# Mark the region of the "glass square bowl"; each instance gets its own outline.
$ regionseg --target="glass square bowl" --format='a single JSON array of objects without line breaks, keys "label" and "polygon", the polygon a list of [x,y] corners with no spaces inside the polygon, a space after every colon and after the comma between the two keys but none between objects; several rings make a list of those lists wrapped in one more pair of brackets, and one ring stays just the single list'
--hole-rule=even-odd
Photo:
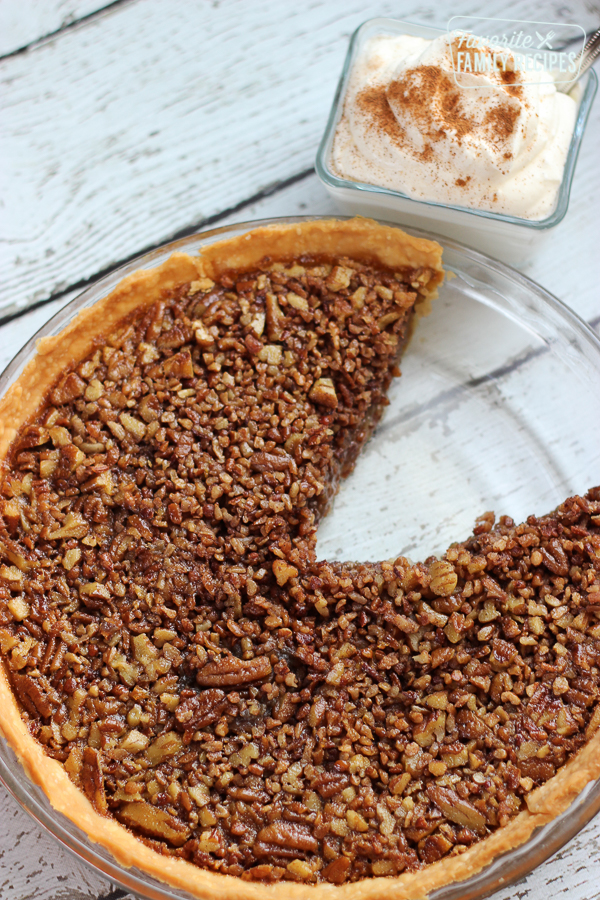
[{"label": "glass square bowl", "polygon": [[555,208],[546,219],[535,221],[498,213],[429,201],[416,200],[401,192],[372,184],[339,177],[332,171],[330,163],[335,132],[342,115],[348,83],[355,60],[368,40],[377,35],[410,35],[431,40],[446,33],[441,29],[413,24],[388,18],[374,18],[363,23],[353,34],[333,102],[326,128],[317,153],[316,172],[329,193],[344,213],[388,218],[399,224],[426,229],[457,239],[494,257],[516,265],[524,264],[548,235],[563,219],[567,211],[574,172],[590,109],[597,90],[598,77],[592,68],[584,75],[574,90],[578,111]]},{"label": "glass square bowl", "polygon": [[[354,472],[342,485],[333,510],[319,526],[317,550],[321,559],[384,559],[401,554],[421,560],[468,536],[476,517],[489,508],[523,522],[528,514],[544,514],[567,497],[600,483],[600,340],[574,312],[527,277],[452,240],[442,239],[445,268],[455,274],[443,284],[429,316],[420,321],[402,360],[403,376],[392,383],[387,411],[360,456]],[[53,809],[41,787],[30,779],[2,733],[2,713],[0,709],[0,780],[28,813],[77,858],[134,895],[152,900],[189,900],[196,895],[161,882],[136,867],[126,868],[67,816]],[[600,809],[600,781],[590,781],[562,814],[469,879],[431,892],[429,900],[479,900],[527,875],[580,831]],[[161,265],[174,251],[195,254],[203,247],[263,225],[303,222],[310,216],[239,223],[207,231],[164,245],[107,275],[70,302],[38,331],[0,376],[0,395],[6,391],[33,357],[38,339],[59,334],[80,312],[107,295],[127,274]],[[327,885],[328,896],[355,897],[373,881],[338,888]],[[288,882],[282,889],[291,900],[307,888]],[[380,896],[394,896],[394,879],[384,879]],[[225,889],[210,896],[215,900],[232,894]],[[422,237],[438,239],[436,234],[413,232]],[[240,882],[240,897],[245,895],[247,882]]]}]

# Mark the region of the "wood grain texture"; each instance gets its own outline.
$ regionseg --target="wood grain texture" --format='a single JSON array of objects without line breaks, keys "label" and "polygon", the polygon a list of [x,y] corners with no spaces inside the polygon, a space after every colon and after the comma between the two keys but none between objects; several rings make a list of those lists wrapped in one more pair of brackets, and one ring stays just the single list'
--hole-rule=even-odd
[{"label": "wood grain texture", "polygon": [[19,51],[67,27],[71,27],[81,19],[104,8],[111,0],[36,0],[27,0],[23,3],[17,3],[13,0],[0,0],[0,56]]},{"label": "wood grain texture", "polygon": [[[0,845],[0,896],[5,900],[89,900],[106,897],[113,889],[111,883],[80,862],[25,813],[13,798],[2,789],[0,797],[0,818],[3,839]],[[123,892],[121,896],[131,897]]]},{"label": "wood grain texture", "polygon": [[[248,199],[311,168],[351,31],[364,19],[381,13],[443,27],[450,13],[580,22],[586,28],[600,21],[599,2],[469,0],[420,6],[415,0],[363,4],[357,0],[317,0],[301,5],[273,0],[207,2],[182,0],[176,6],[155,0],[133,0],[86,21],[23,54],[0,61],[3,169],[0,173],[0,308],[46,299],[60,290],[66,294],[0,328],[0,368],[51,315],[73,296],[72,286],[159,242],[216,216],[221,224],[264,216],[335,212],[335,207],[316,177],[311,175],[254,202]],[[600,321],[597,267],[600,191],[596,159],[600,136],[600,105],[597,100],[581,151],[568,216],[525,271],[594,324]],[[0,790],[0,899],[9,900],[82,900],[124,898],[125,894],[81,864],[36,825],[4,790]],[[572,900],[597,900],[600,895],[600,817],[557,854],[519,884],[494,894],[494,900],[548,900],[568,894]],[[37,40],[62,25],[65,16],[81,17],[106,5],[98,0],[0,0],[0,54]]]},{"label": "wood grain texture", "polygon": [[[595,158],[595,149],[600,143],[600,102],[593,110],[579,160],[567,218],[549,236],[539,252],[523,269],[524,274],[536,281],[572,308],[597,329],[599,323],[600,305],[597,289],[597,269],[592,263],[596,255],[600,233],[596,211],[600,204],[600,185]],[[294,215],[336,215],[337,208],[318,178],[313,174],[266,198],[245,204],[234,213],[220,217],[216,225],[220,226],[264,217]],[[19,317],[13,323],[0,328],[0,372],[14,354],[64,303],[79,292],[75,291]]]}]

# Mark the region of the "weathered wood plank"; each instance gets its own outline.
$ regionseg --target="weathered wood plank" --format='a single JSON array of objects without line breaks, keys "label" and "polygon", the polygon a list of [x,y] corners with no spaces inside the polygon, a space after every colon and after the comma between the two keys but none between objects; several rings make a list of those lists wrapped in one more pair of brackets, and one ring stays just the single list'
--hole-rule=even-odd
[{"label": "weathered wood plank", "polygon": [[[368,15],[361,0],[330,0],[306,8],[264,0],[250,4],[237,0],[215,4],[179,3],[176,17],[161,0],[147,0],[142,4],[127,4],[23,55],[1,62],[5,165],[1,273],[3,307],[45,298],[140,250],[243,200],[262,188],[311,167],[345,53],[349,34]],[[444,25],[446,12],[422,8],[413,0],[399,3],[384,0],[376,12]],[[528,4],[521,0],[511,5],[514,15],[531,16],[536,8],[544,8],[548,17],[578,18],[579,4]],[[505,15],[505,4],[490,0],[485,13]]]},{"label": "weathered wood plank", "polygon": [[[92,900],[105,897],[114,888],[110,882],[79,861],[21,809],[14,799],[0,785],[0,820],[2,827],[0,838],[0,896],[5,900]],[[134,900],[133,896],[122,894],[123,900]]]},{"label": "weathered wood plank", "polygon": [[[114,261],[240,200],[264,186],[310,166],[335,78],[327,79],[324,72],[339,70],[344,51],[343,26],[323,6],[315,10],[316,42],[302,15],[289,16],[289,7],[227,3],[217,7],[184,3],[173,18],[164,4],[147,0],[142,18],[134,5],[124,7],[100,22],[95,21],[35,50],[28,59],[16,57],[3,63],[2,70],[10,80],[10,107],[3,112],[14,190],[25,202],[6,199],[12,218],[8,235],[12,244],[2,280],[9,302],[44,296],[98,270],[98,245],[104,260]],[[297,30],[306,52],[289,54],[290,40]],[[44,103],[36,103],[40,84],[48,86]],[[355,0],[354,20],[363,14]]]},{"label": "weathered wood plank", "polygon": [[[545,287],[587,320],[593,320],[600,315],[597,293],[597,273],[590,261],[594,259],[598,242],[598,228],[594,210],[600,202],[600,185],[597,177],[593,149],[600,141],[600,105],[592,120],[586,140],[590,153],[582,153],[573,188],[568,217],[550,236],[541,250],[524,269],[524,273]],[[234,213],[219,218],[214,227],[232,223],[272,216],[301,215],[335,215],[337,211],[335,205],[315,175],[311,175],[270,196],[244,206]],[[64,297],[23,315],[7,326],[0,326],[0,371],[31,335],[67,301]]]},{"label": "weathered wood plank", "polygon": [[50,0],[30,0],[25,4],[16,3],[12,0],[0,0],[0,56],[12,53],[46,37],[105,7],[111,0]]}]

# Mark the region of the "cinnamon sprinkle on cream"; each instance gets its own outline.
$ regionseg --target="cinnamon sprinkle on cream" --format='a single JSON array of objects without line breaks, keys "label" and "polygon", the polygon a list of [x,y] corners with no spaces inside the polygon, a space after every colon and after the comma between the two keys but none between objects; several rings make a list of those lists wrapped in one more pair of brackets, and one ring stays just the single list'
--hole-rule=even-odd
[{"label": "cinnamon sprinkle on cream", "polygon": [[349,80],[342,116],[337,126],[329,165],[337,176],[402,192],[413,199],[499,212],[537,221],[548,216],[554,207],[575,122],[576,107],[573,99],[544,84],[543,73],[521,70],[512,54],[490,44],[475,54],[456,34],[429,40],[408,35],[379,35],[369,38],[357,53]]},{"label": "cinnamon sprinkle on cream", "polygon": [[[452,80],[438,67],[422,65],[406,72],[404,78],[392,82],[387,89],[388,102],[404,110],[420,124],[423,133],[433,140],[438,140],[445,136],[446,131],[453,131],[458,141],[471,132],[474,124],[464,113],[461,105],[460,94]],[[439,127],[440,116],[443,128]]]}]

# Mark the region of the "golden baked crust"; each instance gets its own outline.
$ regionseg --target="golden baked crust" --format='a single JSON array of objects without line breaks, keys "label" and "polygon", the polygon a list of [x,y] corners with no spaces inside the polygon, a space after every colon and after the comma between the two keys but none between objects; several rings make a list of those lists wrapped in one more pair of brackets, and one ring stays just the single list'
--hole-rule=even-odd
[{"label": "golden baked crust", "polygon": [[[265,257],[286,260],[313,253],[374,260],[388,266],[424,266],[434,273],[422,292],[425,299],[433,297],[442,278],[440,247],[363,219],[345,222],[325,221],[286,226],[272,226],[208,247],[198,260],[177,253],[158,269],[129,276],[105,299],[79,315],[60,336],[41,341],[37,355],[0,403],[0,456],[4,459],[19,428],[31,419],[65,368],[84,358],[94,347],[100,335],[109,333],[123,317],[136,308],[152,304],[166,290],[196,278],[216,277],[230,270],[247,270]],[[47,756],[40,744],[32,739],[22,718],[4,670],[0,668],[0,703],[3,711],[0,728],[34,782],[41,785],[53,806],[83,829],[95,841],[108,849],[123,866],[140,868],[158,879],[203,898],[239,897],[239,879],[203,870],[183,860],[168,858],[156,852],[115,821],[97,813],[83,793],[72,783],[62,765]],[[334,890],[344,897],[375,899],[391,892],[395,898],[419,898],[448,883],[466,879],[489,864],[496,856],[526,841],[534,831],[564,810],[590,779],[600,776],[600,735],[595,734],[578,754],[553,778],[528,796],[528,808],[501,828],[460,855],[431,864],[426,869],[394,878],[375,878],[333,888],[329,885],[309,886],[287,882],[286,888],[295,899]],[[246,882],[242,888],[249,897],[266,898],[277,889],[273,886]]]}]

